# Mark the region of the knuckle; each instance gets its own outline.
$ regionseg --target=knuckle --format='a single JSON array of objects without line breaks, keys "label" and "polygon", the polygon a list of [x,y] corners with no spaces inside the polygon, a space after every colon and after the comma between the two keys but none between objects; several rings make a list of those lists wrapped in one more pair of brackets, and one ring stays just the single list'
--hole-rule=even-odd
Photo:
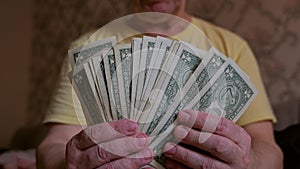
[{"label": "knuckle", "polygon": [[178,151],[178,155],[180,155],[182,160],[184,161],[188,161],[192,160],[189,158],[189,154],[187,150],[186,149],[182,149],[179,153]]},{"label": "knuckle", "polygon": [[227,142],[223,139],[222,139],[219,137],[217,137],[216,140],[216,144],[215,151],[218,153],[223,153],[227,151],[228,151],[228,147],[229,147]]},{"label": "knuckle", "polygon": [[242,155],[242,163],[241,161],[242,167],[240,168],[248,168],[248,167],[250,163],[250,153],[246,151],[244,151],[244,153]]},{"label": "knuckle", "polygon": [[76,169],[78,165],[77,166],[78,156],[79,156],[77,151],[74,147],[74,139],[72,139],[67,143],[66,148],[66,156],[65,154],[66,162],[66,168],[69,169]]},{"label": "knuckle", "polygon": [[228,124],[226,120],[222,118],[221,118],[219,122],[219,124],[218,124],[216,129],[218,130],[216,131],[223,132],[228,128]]},{"label": "knuckle", "polygon": [[66,152],[65,156],[66,154],[66,159],[71,162],[73,161],[77,161],[73,159],[76,159],[78,156],[78,150],[76,146],[75,139],[72,139],[67,143],[66,148]]},{"label": "knuckle", "polygon": [[250,163],[250,159],[248,155],[245,155],[243,159],[243,162],[244,166],[243,164],[244,168],[248,168],[247,167]]},{"label": "knuckle", "polygon": [[203,169],[209,169],[216,168],[213,160],[209,158],[204,158],[202,162],[202,165],[201,165]]},{"label": "knuckle", "polygon": [[200,124],[204,125],[207,118],[207,113],[200,112],[196,113],[193,112],[191,115],[194,116],[196,116],[196,121],[195,123],[194,121],[195,125],[200,125]]},{"label": "knuckle", "polygon": [[77,142],[78,142],[74,136],[73,138],[72,138],[67,142],[66,149],[68,150],[72,150],[76,148],[77,148]]},{"label": "knuckle", "polygon": [[195,134],[192,132],[191,132],[187,135],[186,139],[190,140],[192,144],[197,145],[201,142],[198,141],[201,139],[201,134]]},{"label": "knuckle", "polygon": [[93,161],[95,158],[94,154],[88,154],[84,156],[84,161],[85,163],[89,163],[93,162]]},{"label": "knuckle", "polygon": [[107,161],[109,161],[108,156],[108,152],[103,148],[99,145],[97,147],[97,153],[96,154],[99,161],[109,162]]},{"label": "knuckle", "polygon": [[232,164],[233,166],[231,167],[236,168],[245,169],[249,167],[250,161],[250,157],[248,153],[244,152],[242,153],[244,154],[241,154],[239,159]]}]

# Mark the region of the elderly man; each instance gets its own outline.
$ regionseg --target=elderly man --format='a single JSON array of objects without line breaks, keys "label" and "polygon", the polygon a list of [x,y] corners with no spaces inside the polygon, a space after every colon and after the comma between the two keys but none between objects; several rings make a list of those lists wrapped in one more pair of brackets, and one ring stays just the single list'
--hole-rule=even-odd
[{"label": "elderly man", "polygon": [[[186,146],[177,145],[173,143],[167,143],[164,148],[166,150],[165,154],[168,158],[166,165],[167,168],[204,168],[227,169],[232,168],[239,169],[264,168],[269,169],[282,168],[283,157],[280,149],[274,141],[272,123],[276,120],[271,109],[260,77],[258,68],[254,57],[247,44],[243,40],[232,33],[223,29],[189,15],[185,10],[186,4],[186,0],[134,0],[133,10],[136,12],[160,12],[172,14],[184,19],[199,27],[205,34],[216,48],[226,55],[231,57],[248,75],[259,90],[259,94],[241,118],[236,124],[222,117],[217,125],[216,129],[206,141],[202,142],[198,141],[199,136],[206,133],[201,131],[205,121],[209,123],[206,113],[192,110],[183,111],[179,113],[177,118],[180,123],[174,130],[174,136],[182,141]],[[116,169],[129,168],[140,168],[150,163],[153,159],[153,153],[151,149],[147,147],[149,139],[145,134],[139,132],[137,123],[127,120],[122,120],[94,125],[82,130],[73,107],[73,103],[71,89],[71,85],[67,77],[67,73],[71,70],[67,62],[61,72],[61,80],[47,116],[45,122],[49,129],[48,134],[38,149],[38,167],[46,169],[63,168],[100,168],[112,168]],[[174,27],[165,27],[165,31],[172,35],[181,34],[188,34],[186,27],[178,29],[174,29]],[[192,129],[187,131],[185,127],[190,120],[196,120]],[[119,154],[109,152],[104,149],[105,146],[115,149]],[[83,44],[85,38],[81,38],[76,43]],[[98,146],[99,143],[104,146]]]}]

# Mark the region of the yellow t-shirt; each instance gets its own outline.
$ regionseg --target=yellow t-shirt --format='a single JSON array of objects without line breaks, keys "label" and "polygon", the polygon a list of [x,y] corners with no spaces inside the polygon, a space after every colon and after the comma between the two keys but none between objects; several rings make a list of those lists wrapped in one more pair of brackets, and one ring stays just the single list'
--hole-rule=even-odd
[{"label": "yellow t-shirt", "polygon": [[[244,126],[251,123],[264,120],[272,120],[274,123],[276,120],[267,97],[262,81],[257,63],[255,58],[247,43],[239,37],[231,32],[216,26],[203,20],[192,17],[192,23],[184,29],[181,33],[177,34],[174,38],[183,40],[193,44],[199,44],[199,34],[197,35],[194,28],[198,28],[205,34],[212,44],[215,47],[227,56],[234,60],[249,77],[259,92],[257,96],[238,121],[237,125]],[[81,117],[77,117],[73,103],[72,90],[72,86],[68,77],[68,73],[72,70],[67,56],[64,63],[61,71],[60,80],[56,89],[45,119],[44,123],[55,123],[78,124],[82,121]],[[127,34],[139,34],[137,31],[132,29],[128,26],[122,27],[116,27],[114,31],[110,31],[105,33],[97,34],[97,32],[91,37],[91,33],[85,35],[72,43],[71,48],[77,47],[89,42],[105,38],[114,35],[108,32],[119,32],[119,34],[114,34],[118,39],[123,38],[122,32],[127,31]]]}]

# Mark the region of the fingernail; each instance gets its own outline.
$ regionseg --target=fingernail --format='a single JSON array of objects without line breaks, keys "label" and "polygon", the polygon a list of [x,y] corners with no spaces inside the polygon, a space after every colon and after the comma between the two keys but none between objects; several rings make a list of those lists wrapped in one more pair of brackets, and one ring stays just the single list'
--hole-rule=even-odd
[{"label": "fingernail", "polygon": [[135,131],[137,127],[137,123],[132,121],[128,121],[125,123],[125,127],[126,131],[131,132]]},{"label": "fingernail", "polygon": [[141,134],[138,134],[134,140],[135,144],[138,146],[145,146],[145,145],[147,142],[146,137],[147,139],[147,135],[143,133],[139,133]]},{"label": "fingernail", "polygon": [[179,121],[184,123],[185,122],[189,122],[190,120],[190,114],[186,112],[182,111],[183,112],[180,112],[178,116],[179,120]]},{"label": "fingernail", "polygon": [[174,135],[177,139],[181,140],[187,136],[188,135],[189,129],[186,129],[188,128],[181,126],[179,126],[175,128],[174,131]]},{"label": "fingernail", "polygon": [[166,155],[174,155],[176,153],[177,149],[176,150],[176,145],[172,143],[167,143],[164,147],[164,151]]}]

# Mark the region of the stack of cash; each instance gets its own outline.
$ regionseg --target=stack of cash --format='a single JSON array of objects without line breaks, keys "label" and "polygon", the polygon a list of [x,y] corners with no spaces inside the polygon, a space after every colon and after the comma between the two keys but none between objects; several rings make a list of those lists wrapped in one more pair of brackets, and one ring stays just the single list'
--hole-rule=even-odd
[{"label": "stack of cash", "polygon": [[224,117],[236,122],[252,101],[257,94],[257,90],[251,82],[247,75],[238,67],[236,63],[212,46],[208,51],[199,49],[192,45],[185,42],[159,36],[156,37],[144,36],[140,38],[132,38],[130,43],[126,44],[117,43],[116,37],[111,37],[98,41],[92,42],[88,44],[69,51],[70,60],[73,68],[72,84],[75,90],[85,116],[88,125],[117,120],[125,118],[138,122],[140,131],[145,133],[152,138],[150,145],[157,155],[151,164],[157,168],[163,168],[165,156],[161,152],[164,145],[167,141],[173,140],[172,131],[176,125],[176,116],[179,111],[189,109],[197,110]]}]

